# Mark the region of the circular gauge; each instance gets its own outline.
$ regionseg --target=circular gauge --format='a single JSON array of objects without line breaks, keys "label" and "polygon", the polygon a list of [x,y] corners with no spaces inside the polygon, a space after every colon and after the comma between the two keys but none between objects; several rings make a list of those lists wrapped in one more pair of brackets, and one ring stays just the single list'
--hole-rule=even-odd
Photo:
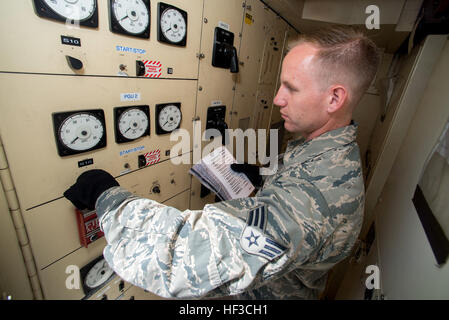
[{"label": "circular gauge", "polygon": [[78,113],[67,117],[60,126],[59,133],[59,139],[64,146],[75,151],[85,151],[94,148],[102,139],[105,129],[101,121],[93,115],[89,113]]},{"label": "circular gauge", "polygon": [[90,289],[96,288],[97,287],[105,283],[114,272],[109,266],[106,261],[102,259],[93,266],[88,272],[85,279],[85,285]]},{"label": "circular gauge", "polygon": [[133,108],[125,111],[120,115],[119,120],[118,126],[120,134],[127,139],[132,140],[136,139],[142,136],[146,133],[149,126],[148,116],[141,110]]},{"label": "circular gauge", "polygon": [[150,20],[150,16],[149,7],[141,0],[112,0],[112,7],[113,17],[126,33],[133,35],[136,35],[144,33],[149,29]]},{"label": "circular gauge", "polygon": [[180,109],[177,105],[173,104],[169,104],[164,106],[159,110],[158,119],[158,128],[160,128],[159,133],[164,133],[171,132],[179,127],[181,121],[182,115]]},{"label": "circular gauge", "polygon": [[169,42],[174,44],[179,43],[185,38],[187,30],[186,26],[186,22],[183,16],[180,11],[174,8],[168,8],[163,11],[160,17],[160,28],[163,35]]},{"label": "circular gauge", "polygon": [[96,4],[95,0],[61,0],[57,1],[53,0],[44,0],[45,4],[49,7],[56,13],[66,19],[81,21],[88,19],[93,15],[96,9]]}]

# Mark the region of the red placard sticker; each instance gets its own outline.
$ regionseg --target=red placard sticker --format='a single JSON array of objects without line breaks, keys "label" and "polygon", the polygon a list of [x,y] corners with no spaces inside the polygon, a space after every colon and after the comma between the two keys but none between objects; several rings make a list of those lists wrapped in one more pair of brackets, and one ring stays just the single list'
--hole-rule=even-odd
[{"label": "red placard sticker", "polygon": [[101,231],[99,221],[95,211],[82,210],[75,209],[76,214],[79,234],[80,244],[87,248],[89,244],[100,238],[104,236],[104,233]]},{"label": "red placard sticker", "polygon": [[158,149],[144,154],[146,161],[146,166],[148,166],[156,163],[160,161],[160,149]]},{"label": "red placard sticker", "polygon": [[145,66],[145,72],[144,77],[157,78],[158,78],[161,76],[162,72],[162,65],[160,61],[148,60],[143,60],[143,62]]}]

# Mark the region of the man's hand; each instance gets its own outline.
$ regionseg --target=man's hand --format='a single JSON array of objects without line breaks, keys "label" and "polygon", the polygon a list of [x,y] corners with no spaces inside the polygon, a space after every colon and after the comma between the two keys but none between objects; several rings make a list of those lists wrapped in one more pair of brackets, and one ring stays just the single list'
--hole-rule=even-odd
[{"label": "man's hand", "polygon": [[253,185],[257,188],[262,186],[262,177],[259,172],[260,167],[255,165],[248,164],[244,163],[246,164],[231,164],[231,169],[236,172],[243,173],[246,175]]},{"label": "man's hand", "polygon": [[119,183],[107,172],[103,170],[95,169],[84,172],[80,175],[74,185],[64,192],[64,196],[74,204],[74,206],[81,210],[85,209],[94,210],[97,198],[105,191],[110,188],[115,186],[119,186]]}]

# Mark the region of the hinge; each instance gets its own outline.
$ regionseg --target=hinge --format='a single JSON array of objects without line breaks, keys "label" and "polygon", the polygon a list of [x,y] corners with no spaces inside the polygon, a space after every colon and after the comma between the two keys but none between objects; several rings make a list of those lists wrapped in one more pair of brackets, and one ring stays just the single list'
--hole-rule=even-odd
[{"label": "hinge", "polygon": [[0,179],[9,209],[12,221],[14,225],[22,255],[24,259],[26,269],[34,297],[37,300],[43,300],[43,295],[37,272],[35,259],[32,254],[28,236],[24,224],[22,211],[19,204],[16,191],[9,168],[3,144],[0,137]]}]

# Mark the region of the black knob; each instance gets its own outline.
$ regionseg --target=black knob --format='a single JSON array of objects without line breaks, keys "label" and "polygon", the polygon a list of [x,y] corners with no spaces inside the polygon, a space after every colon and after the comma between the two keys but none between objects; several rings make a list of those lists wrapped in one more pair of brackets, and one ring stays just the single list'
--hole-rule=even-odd
[{"label": "black knob", "polygon": [[147,163],[146,158],[144,155],[139,155],[138,158],[138,167],[141,168],[146,167]]},{"label": "black knob", "polygon": [[153,193],[159,194],[160,192],[160,187],[158,186],[154,186],[152,190]]},{"label": "black knob", "polygon": [[68,63],[71,68],[75,70],[79,70],[83,68],[83,64],[80,60],[73,57],[67,55],[66,58]]}]

